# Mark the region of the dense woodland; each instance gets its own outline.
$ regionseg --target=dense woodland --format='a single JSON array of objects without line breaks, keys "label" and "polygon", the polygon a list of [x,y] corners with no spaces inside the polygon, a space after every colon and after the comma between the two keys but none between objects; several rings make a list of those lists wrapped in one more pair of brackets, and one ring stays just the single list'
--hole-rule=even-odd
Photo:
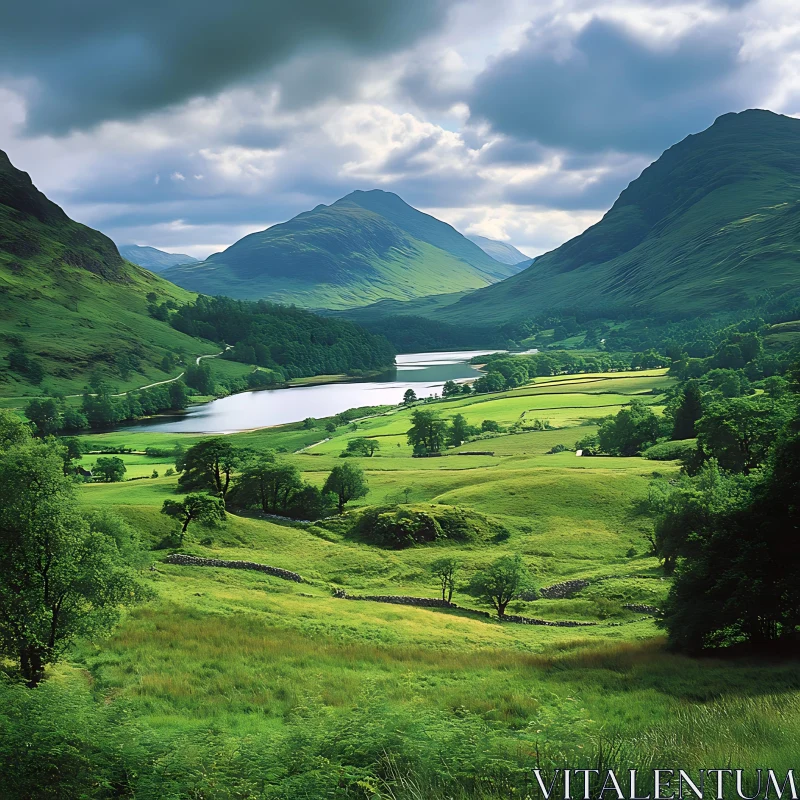
[{"label": "dense woodland", "polygon": [[324,374],[342,374],[355,375],[389,368],[393,364],[395,352],[384,337],[371,334],[358,326],[340,319],[322,317],[291,307],[274,305],[264,301],[254,302],[238,301],[217,297],[200,297],[195,303],[182,306],[169,318],[172,326],[182,332],[222,343],[230,348],[223,357],[279,371],[287,379]]}]

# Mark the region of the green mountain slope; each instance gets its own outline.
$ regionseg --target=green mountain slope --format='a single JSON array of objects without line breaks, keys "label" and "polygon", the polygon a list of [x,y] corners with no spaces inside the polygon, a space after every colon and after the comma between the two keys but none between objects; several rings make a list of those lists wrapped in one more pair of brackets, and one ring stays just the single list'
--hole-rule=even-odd
[{"label": "green mountain slope", "polygon": [[467,238],[479,246],[486,253],[496,260],[509,265],[517,265],[523,262],[527,265],[532,259],[524,254],[513,246],[505,242],[481,236],[474,235]]},{"label": "green mountain slope", "polygon": [[322,205],[287,222],[250,235],[202,263],[169,268],[162,275],[180,286],[206,294],[221,294],[240,299],[265,299],[307,307],[339,309],[361,306],[387,298],[400,300],[484,287],[515,273],[515,267],[497,262],[447,224],[414,209],[389,192],[355,192],[329,206]]},{"label": "green mountain slope", "polygon": [[[780,292],[800,288],[800,120],[758,109],[721,116],[710,128],[673,146],[628,186],[601,221],[562,246],[536,259],[528,269],[500,283],[469,294],[437,312],[437,319],[463,323],[496,323],[559,309],[607,310],[609,317],[619,313],[702,313],[741,307],[765,291]],[[407,306],[406,313],[426,313]]]},{"label": "green mountain slope", "polygon": [[133,244],[118,245],[119,254],[124,258],[133,263],[146,268],[153,272],[159,272],[170,266],[192,263],[196,263],[200,260],[188,255],[169,253],[150,246],[141,246]]},{"label": "green mountain slope", "polygon": [[[182,351],[186,358],[213,351],[214,345],[181,333],[148,315],[148,293],[155,293],[158,302],[190,300],[191,294],[122,259],[113,242],[101,233],[71,220],[62,210],[34,187],[28,175],[12,166],[6,154],[0,150],[0,396],[39,394],[45,389],[73,392],[80,391],[93,371],[100,371],[122,389],[174,377],[177,368],[167,374],[159,368],[165,354]],[[37,374],[10,368],[8,357],[12,351],[41,366],[46,376],[39,382]]]}]

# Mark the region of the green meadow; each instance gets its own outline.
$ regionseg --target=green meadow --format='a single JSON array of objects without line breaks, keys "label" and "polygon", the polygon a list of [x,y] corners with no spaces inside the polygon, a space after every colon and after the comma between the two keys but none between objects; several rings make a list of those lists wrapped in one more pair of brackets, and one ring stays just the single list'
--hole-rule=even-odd
[{"label": "green meadow", "polygon": [[[144,449],[190,446],[202,436],[124,432],[82,437],[87,448],[127,447],[125,482],[83,485],[80,500],[88,507],[112,509],[137,528],[153,551],[154,568],[142,572],[154,598],[129,612],[110,640],[82,643],[37,692],[63,692],[73,713],[78,708],[88,727],[75,733],[75,748],[96,746],[91,727],[104,725],[104,742],[130,770],[140,770],[138,798],[501,798],[532,796],[530,768],[767,766],[776,769],[791,767],[800,726],[800,673],[793,664],[772,665],[740,659],[691,659],[669,653],[653,617],[624,607],[627,603],[660,606],[670,586],[644,537],[653,529],[646,498],[652,477],[678,475],[678,464],[637,458],[577,457],[572,445],[636,395],[659,409],[660,394],[671,382],[663,370],[541,379],[515,390],[432,404],[445,417],[461,413],[474,425],[490,418],[506,426],[548,419],[550,429],[508,433],[447,450],[440,458],[412,458],[405,436],[412,410],[401,408],[328,431],[296,424],[232,435],[235,445],[273,452],[300,469],[307,481],[321,485],[352,437],[375,437],[381,445],[373,457],[355,458],[369,480],[369,494],[348,506],[348,516],[364,506],[399,505],[421,510],[459,508],[477,521],[472,538],[394,550],[361,541],[335,520],[313,524],[230,514],[219,527],[191,526],[184,547],[176,548],[174,521],[159,513],[164,499],[175,498],[176,476],[165,477],[171,458],[145,456]],[[516,600],[508,612],[549,621],[594,623],[580,628],[502,623],[465,589],[472,573],[503,554],[520,554],[539,588],[580,577],[590,584],[569,599]],[[439,590],[428,566],[444,554],[458,559],[454,609],[423,608],[333,597],[332,591],[436,597]],[[177,550],[204,557],[258,562],[298,572],[306,582],[295,583],[253,571],[165,564],[163,558]],[[569,446],[565,453],[547,454],[557,443]],[[90,467],[98,455],[87,452],[82,463]]]}]

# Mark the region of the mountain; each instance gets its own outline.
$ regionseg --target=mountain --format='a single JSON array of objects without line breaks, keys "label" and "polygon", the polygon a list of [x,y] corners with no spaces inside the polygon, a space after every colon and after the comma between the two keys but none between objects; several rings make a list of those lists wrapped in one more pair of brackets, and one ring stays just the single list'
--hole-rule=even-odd
[{"label": "mountain", "polygon": [[375,190],[354,192],[328,206],[323,205],[283,223],[245,237],[221,253],[212,255],[203,263],[168,268],[162,275],[180,286],[208,295],[222,294],[239,299],[263,299],[313,308],[340,309],[361,306],[387,298],[402,300],[485,287],[515,273],[519,268],[495,260],[449,225],[410,206],[395,194]]},{"label": "mountain", "polygon": [[532,259],[524,254],[516,248],[505,242],[481,236],[474,235],[466,237],[471,241],[478,245],[481,249],[494,259],[503,263],[511,265],[516,265],[525,262],[526,266]]},{"label": "mountain", "polygon": [[[169,377],[159,369],[165,354],[182,350],[187,356],[211,352],[214,345],[181,333],[148,315],[148,294],[153,293],[159,302],[189,300],[192,295],[122,258],[113,242],[101,233],[71,220],[62,209],[37,190],[26,173],[15,168],[4,152],[0,151],[0,370],[0,394],[14,396],[28,392],[41,393],[42,387],[68,392],[80,392],[91,373],[98,371],[122,385],[139,385]],[[36,370],[12,369],[8,356],[12,353],[38,366]],[[36,374],[41,366],[46,376],[40,385]]]},{"label": "mountain", "polygon": [[[607,316],[700,313],[740,308],[762,293],[791,291],[800,287],[800,120],[761,110],[725,114],[704,132],[691,135],[666,151],[623,191],[615,203],[599,222],[560,247],[536,259],[531,266],[509,279],[438,306],[436,319],[467,325],[497,323],[558,310],[591,310]],[[410,302],[401,313],[395,303],[391,313],[420,314]]]},{"label": "mountain", "polygon": [[133,263],[157,273],[169,267],[183,264],[198,263],[199,259],[183,254],[173,254],[148,246],[141,246],[133,244],[118,245],[120,256]]}]

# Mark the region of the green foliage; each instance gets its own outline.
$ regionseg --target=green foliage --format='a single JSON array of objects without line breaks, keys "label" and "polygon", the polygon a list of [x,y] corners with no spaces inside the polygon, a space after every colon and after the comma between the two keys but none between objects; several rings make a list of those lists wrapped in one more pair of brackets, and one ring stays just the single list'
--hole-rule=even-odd
[{"label": "green foliage", "polygon": [[262,301],[255,303],[231,300],[225,297],[201,297],[192,304],[182,306],[171,318],[171,324],[177,329],[194,336],[200,336],[233,345],[221,357],[267,368],[267,382],[325,374],[333,375],[362,371],[384,370],[394,363],[394,352],[388,341],[342,319],[318,316],[297,308],[278,306]]},{"label": "green foliage", "polygon": [[458,560],[452,557],[445,557],[434,560],[429,566],[429,570],[432,576],[438,580],[441,588],[442,599],[451,602],[455,585],[455,577],[458,571],[459,565]]},{"label": "green foliage", "polygon": [[19,416],[12,411],[5,409],[0,409],[0,451],[5,450],[12,446],[28,442],[31,438],[31,433],[30,429]]},{"label": "green foliage", "polygon": [[408,388],[404,394],[403,400],[403,404],[409,405],[417,401],[417,396],[413,389]]},{"label": "green foliage", "polygon": [[339,514],[343,513],[345,505],[352,500],[365,496],[368,492],[368,485],[367,480],[362,469],[355,464],[345,463],[332,469],[325,482],[323,492],[330,492],[337,497]]},{"label": "green foliage", "polygon": [[176,460],[176,466],[182,473],[178,481],[179,491],[189,491],[202,490],[211,492],[225,500],[229,489],[234,471],[241,464],[241,455],[231,442],[221,437],[215,437],[201,442],[191,447]]},{"label": "green foliage", "polygon": [[613,455],[632,456],[653,445],[661,434],[661,423],[652,410],[639,399],[633,399],[629,405],[618,412],[615,416],[607,418],[600,426],[598,433],[598,443],[601,451]]},{"label": "green foliage", "polygon": [[784,427],[792,410],[792,403],[778,401],[762,396],[756,396],[751,398],[736,398],[710,403],[696,426],[698,433],[698,449],[702,458],[716,458],[723,469],[748,474],[763,463],[780,430]]},{"label": "green foliage", "polygon": [[513,556],[509,555],[502,556],[483,569],[474,574],[469,585],[469,589],[472,594],[492,604],[497,611],[499,617],[503,617],[508,604],[525,592],[533,591],[530,575],[519,554]]},{"label": "green foliage", "polygon": [[341,453],[342,457],[355,456],[372,457],[376,451],[380,450],[380,443],[375,439],[359,437],[348,441],[346,449]]},{"label": "green foliage", "polygon": [[43,680],[45,666],[56,661],[79,636],[99,637],[109,632],[118,618],[118,609],[143,597],[143,591],[126,565],[114,536],[109,535],[109,524],[97,518],[83,519],[78,512],[72,482],[64,474],[62,456],[55,445],[37,442],[10,447],[0,458],[0,529],[3,535],[3,547],[0,553],[0,650],[4,655],[18,659],[20,672],[31,687]]},{"label": "green foliage", "polygon": [[674,412],[672,438],[676,440],[693,439],[696,435],[695,425],[703,413],[703,403],[700,388],[696,381],[690,380],[683,387],[678,397],[677,407]]},{"label": "green foliage", "polygon": [[208,363],[209,359],[204,359],[195,364],[191,364],[187,366],[184,375],[184,380],[187,386],[195,390],[202,395],[214,395],[215,391],[215,385],[210,364]]},{"label": "green foliage", "polygon": [[204,493],[190,493],[180,501],[176,501],[168,499],[164,500],[161,510],[162,513],[177,520],[181,526],[179,541],[182,546],[188,528],[191,522],[196,521],[210,525],[225,520],[225,507],[221,498]]},{"label": "green foliage", "polygon": [[443,419],[434,410],[417,409],[412,412],[411,417],[412,426],[407,433],[407,439],[413,450],[415,455],[428,455],[440,452],[445,445],[448,431],[447,421]]},{"label": "green foliage", "polygon": [[289,508],[292,495],[304,487],[298,468],[292,464],[276,461],[272,453],[261,454],[257,461],[245,465],[238,479],[231,500],[235,504],[247,508],[259,508],[263,513],[278,514],[286,514]]},{"label": "green foliage", "polygon": [[688,459],[696,452],[696,441],[691,439],[683,439],[683,440],[664,442],[652,446],[643,451],[641,455],[646,459],[660,461],[666,461]]},{"label": "green foliage", "polygon": [[451,420],[449,428],[447,432],[448,443],[456,448],[471,437],[477,435],[478,429],[470,425],[462,414],[457,414]]},{"label": "green foliage", "polygon": [[123,481],[127,469],[123,460],[116,456],[102,456],[97,458],[92,469],[92,475],[105,482],[114,482]]},{"label": "green foliage", "polygon": [[[787,536],[787,532],[796,530],[800,519],[796,500],[800,493],[800,421],[797,417],[779,438],[765,475],[753,482],[741,483],[738,495],[717,496],[709,503],[707,488],[691,512],[691,496],[665,512],[665,521],[673,530],[690,514],[693,523],[689,529],[691,535],[681,544],[678,553],[685,556],[666,604],[663,624],[667,629],[673,645],[691,652],[746,642],[761,648],[770,643],[796,640],[800,613],[800,595],[796,578],[800,563],[800,550],[796,536]],[[698,491],[703,491],[702,483],[707,474],[707,469],[697,479]]]}]

